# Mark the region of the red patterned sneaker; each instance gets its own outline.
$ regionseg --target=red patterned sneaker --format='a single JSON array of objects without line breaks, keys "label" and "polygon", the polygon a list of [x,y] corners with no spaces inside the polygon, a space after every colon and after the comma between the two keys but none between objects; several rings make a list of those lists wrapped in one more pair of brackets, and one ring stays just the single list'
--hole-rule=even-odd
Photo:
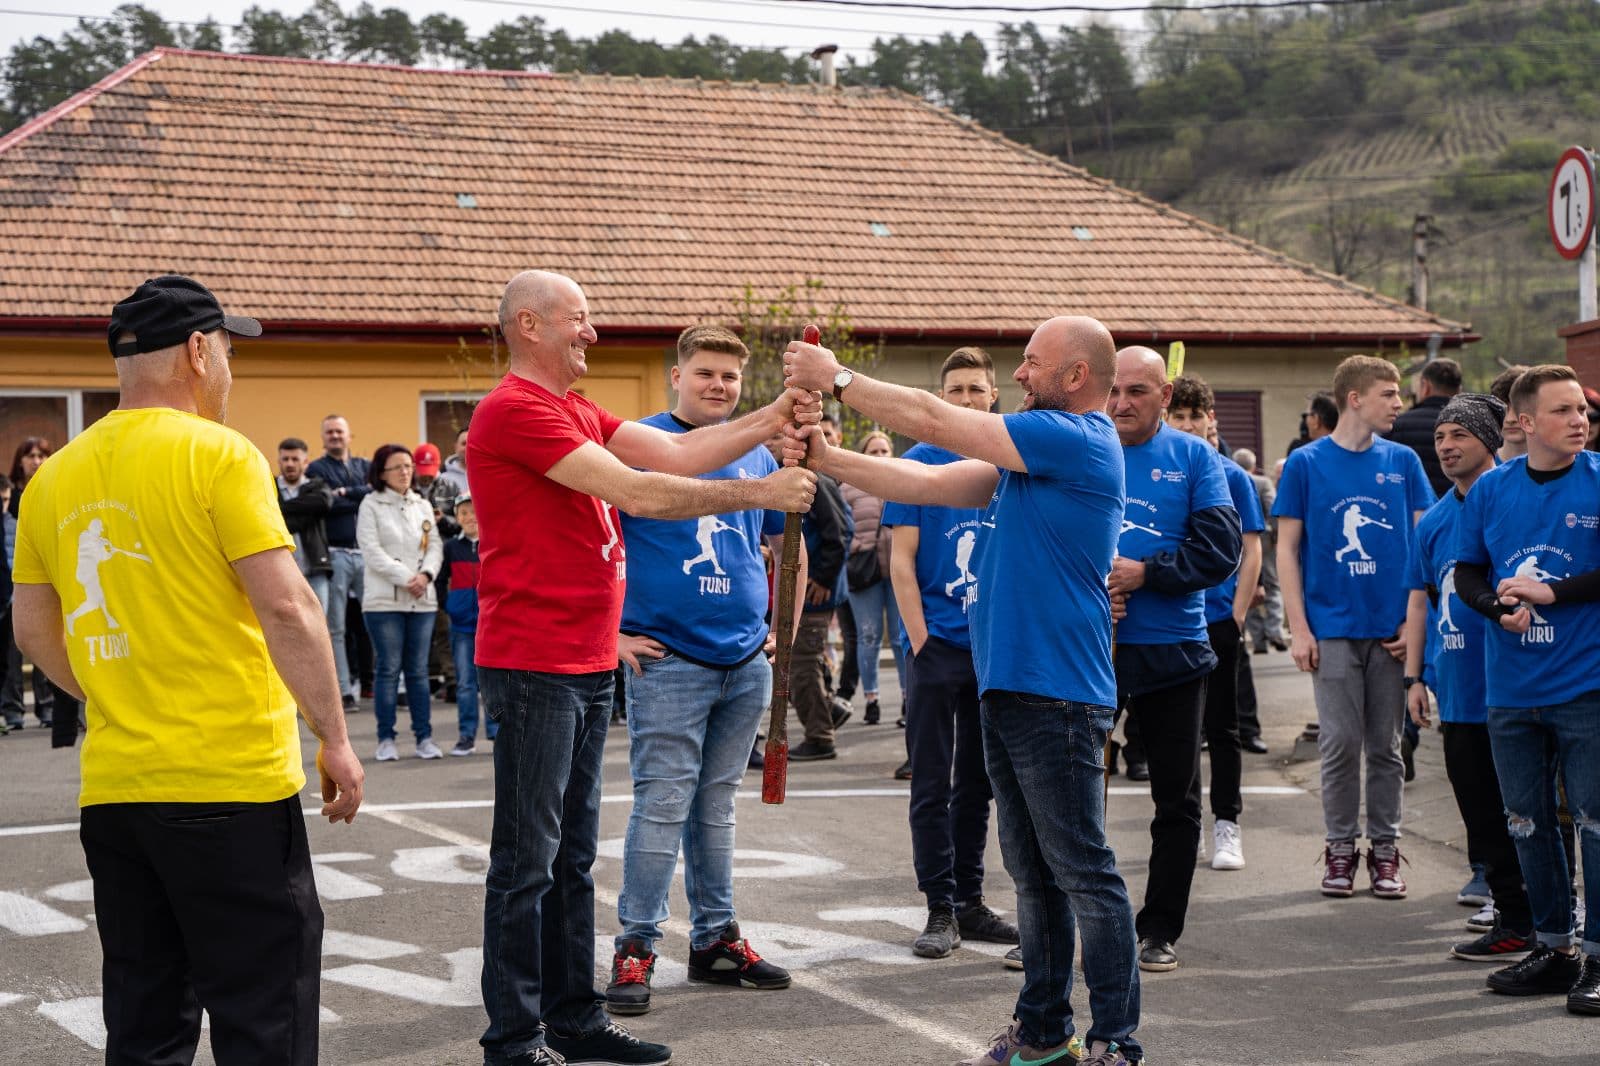
[{"label": "red patterned sneaker", "polygon": [[637,1015],[646,1013],[650,1010],[651,980],[657,956],[652,952],[649,944],[643,940],[624,942],[622,949],[614,954],[612,979],[605,992],[605,1008],[609,1013],[619,1015]]},{"label": "red patterned sneaker", "polygon": [[741,937],[737,922],[732,922],[723,930],[718,940],[703,949],[691,949],[689,963],[689,977],[691,981],[731,985],[755,989],[781,989],[789,987],[791,979],[787,971],[765,960]]},{"label": "red patterned sneaker", "polygon": [[1354,841],[1328,841],[1324,851],[1325,873],[1321,883],[1321,891],[1324,896],[1347,898],[1353,895],[1353,877],[1359,861]]},{"label": "red patterned sneaker", "polygon": [[1400,874],[1400,863],[1405,861],[1394,841],[1374,842],[1367,854],[1367,861],[1371,882],[1371,891],[1375,896],[1385,899],[1405,899],[1408,887]]}]

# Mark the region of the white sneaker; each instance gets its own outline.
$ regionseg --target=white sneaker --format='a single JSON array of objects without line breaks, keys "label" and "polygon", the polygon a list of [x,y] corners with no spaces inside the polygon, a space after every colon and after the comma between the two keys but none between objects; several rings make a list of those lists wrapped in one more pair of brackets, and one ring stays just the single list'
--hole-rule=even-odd
[{"label": "white sneaker", "polygon": [[398,761],[398,753],[395,741],[390,738],[379,742],[375,755],[376,761]]},{"label": "white sneaker", "polygon": [[1218,819],[1214,825],[1213,844],[1214,855],[1210,866],[1216,870],[1241,870],[1246,866],[1242,851],[1242,831],[1235,821]]},{"label": "white sneaker", "polygon": [[417,758],[427,760],[442,758],[443,753],[431,736],[417,742],[415,752]]}]

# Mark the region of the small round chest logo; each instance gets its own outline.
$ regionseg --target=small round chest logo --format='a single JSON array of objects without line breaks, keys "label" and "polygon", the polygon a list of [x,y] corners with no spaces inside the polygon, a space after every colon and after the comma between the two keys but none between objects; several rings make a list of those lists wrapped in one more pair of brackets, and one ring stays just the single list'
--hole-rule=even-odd
[{"label": "small round chest logo", "polygon": [[1570,529],[1575,527],[1577,523],[1577,516],[1573,513],[1568,513],[1565,517],[1565,524]]},{"label": "small round chest logo", "polygon": [[1376,480],[1379,485],[1383,484],[1385,480],[1384,474],[1380,472],[1376,474]]},{"label": "small round chest logo", "polygon": [[1150,473],[1151,480],[1156,483],[1161,479],[1162,473],[1159,468],[1153,468]]}]

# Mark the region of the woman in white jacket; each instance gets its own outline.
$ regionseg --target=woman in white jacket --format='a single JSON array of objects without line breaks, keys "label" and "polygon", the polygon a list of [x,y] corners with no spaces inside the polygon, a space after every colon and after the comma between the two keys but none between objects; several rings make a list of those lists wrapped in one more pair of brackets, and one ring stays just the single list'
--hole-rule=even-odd
[{"label": "woman in white jacket", "polygon": [[374,490],[362,500],[357,519],[357,540],[364,562],[363,615],[374,653],[374,701],[378,732],[377,761],[392,761],[398,758],[395,740],[398,680],[403,669],[416,756],[428,760],[443,756],[431,735],[428,655],[437,606],[434,582],[442,560],[442,545],[431,504],[411,490],[413,462],[410,450],[392,443],[379,448],[372,459],[369,477]]}]

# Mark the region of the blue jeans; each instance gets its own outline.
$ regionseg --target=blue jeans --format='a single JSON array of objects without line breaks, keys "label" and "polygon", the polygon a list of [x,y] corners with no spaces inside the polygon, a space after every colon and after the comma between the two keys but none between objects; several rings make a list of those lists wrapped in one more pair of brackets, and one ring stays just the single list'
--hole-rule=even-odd
[{"label": "blue jeans", "polygon": [[379,741],[395,739],[399,677],[403,669],[406,681],[406,696],[414,737],[419,742],[431,735],[431,711],[428,666],[428,653],[433,632],[435,612],[365,612],[363,619],[374,649],[374,709]]},{"label": "blue jeans", "polygon": [[[452,629],[450,635],[456,682],[459,736],[463,738],[476,738],[479,719],[479,674],[474,661],[476,632],[462,632]],[[498,725],[492,718],[485,722],[485,732],[488,739],[492,741],[497,737]]]},{"label": "blue jeans", "polygon": [[497,1064],[545,1044],[543,1025],[564,1036],[584,1036],[604,1027],[603,995],[594,988],[594,885],[592,874],[598,843],[602,758],[615,687],[614,671],[569,675],[479,667],[479,677],[486,715],[499,726],[494,752],[495,801],[485,902],[482,989],[489,1025],[480,1040],[487,1064]]},{"label": "blue jeans", "polygon": [[876,695],[879,691],[879,661],[885,633],[885,617],[902,694],[905,688],[904,661],[900,635],[901,621],[890,581],[886,578],[864,589],[849,592],[850,607],[856,623],[858,666],[862,692]]},{"label": "blue jeans", "polygon": [[1144,1058],[1134,1034],[1141,1007],[1133,915],[1127,891],[1104,833],[1104,744],[1112,722],[1112,708],[990,689],[981,699],[984,752],[994,794],[1003,859],[1016,887],[1026,977],[1014,1012],[1027,1044],[1054,1047],[1074,1033],[1070,995],[1073,976],[1075,926],[1082,925],[1084,980],[1088,986],[1092,1023],[1083,1041],[1117,1042],[1131,1061]]},{"label": "blue jeans", "polygon": [[1573,944],[1573,919],[1567,859],[1557,824],[1556,776],[1559,768],[1566,789],[1567,803],[1580,839],[1586,908],[1581,950],[1591,954],[1600,953],[1600,693],[1599,689],[1557,706],[1534,708],[1489,708],[1488,721],[1491,745],[1510,832],[1525,881],[1538,942],[1557,948]]},{"label": "blue jeans", "polygon": [[359,680],[353,677],[348,660],[345,640],[348,599],[362,597],[364,582],[364,563],[359,549],[330,548],[330,558],[333,570],[329,578],[325,612],[333,649],[341,694],[359,696]]},{"label": "blue jeans", "polygon": [[668,917],[668,898],[681,838],[685,860],[685,892],[690,906],[692,949],[708,948],[735,918],[732,874],[735,831],[734,796],[743,777],[760,721],[770,696],[771,668],[762,654],[731,670],[700,666],[670,654],[661,660],[641,660],[642,677],[626,670],[631,775],[634,783],[634,801],[625,838],[623,881],[617,910],[622,932],[616,941],[644,940],[653,945],[661,936],[660,926]]}]

